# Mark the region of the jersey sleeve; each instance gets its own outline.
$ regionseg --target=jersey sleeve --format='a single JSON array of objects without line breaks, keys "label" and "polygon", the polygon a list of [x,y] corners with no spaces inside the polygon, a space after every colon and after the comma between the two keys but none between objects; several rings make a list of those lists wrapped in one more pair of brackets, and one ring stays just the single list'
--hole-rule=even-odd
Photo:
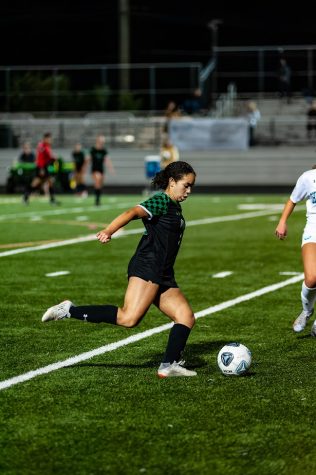
[{"label": "jersey sleeve", "polygon": [[307,198],[308,197],[307,182],[305,174],[304,174],[299,177],[295,186],[291,194],[290,199],[295,204]]},{"label": "jersey sleeve", "polygon": [[149,219],[153,219],[151,218],[155,216],[157,217],[161,216],[167,213],[168,209],[169,201],[170,200],[168,196],[164,193],[159,193],[155,195],[154,195],[148,199],[138,205],[142,207],[149,215]]}]

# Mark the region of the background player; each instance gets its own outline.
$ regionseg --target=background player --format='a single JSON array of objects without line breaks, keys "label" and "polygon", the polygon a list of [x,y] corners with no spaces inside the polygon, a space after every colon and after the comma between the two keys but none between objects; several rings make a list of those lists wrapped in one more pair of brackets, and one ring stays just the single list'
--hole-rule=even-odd
[{"label": "background player", "polygon": [[72,152],[72,158],[74,165],[75,172],[74,174],[74,178],[76,185],[75,192],[82,196],[87,196],[87,192],[85,184],[84,179],[86,168],[87,163],[84,150],[83,151],[81,143],[76,143]]},{"label": "background player", "polygon": [[104,181],[105,169],[105,164],[109,169],[111,174],[114,174],[114,168],[111,160],[105,147],[105,139],[104,135],[97,135],[95,145],[90,149],[90,153],[88,159],[91,163],[91,170],[94,183],[95,203],[97,206],[100,205],[100,200]]},{"label": "background player", "polygon": [[164,191],[156,194],[140,204],[126,211],[111,222],[107,228],[97,234],[98,240],[102,243],[108,243],[114,233],[134,219],[142,219],[146,230],[128,266],[128,285],[123,306],[103,305],[75,306],[68,300],[50,308],[43,314],[42,321],[59,320],[68,317],[95,323],[105,322],[126,327],[134,327],[139,323],[153,303],[174,322],[163,360],[158,370],[158,376],[162,378],[172,376],[195,376],[196,372],[184,368],[181,359],[181,355],[184,349],[191,330],[195,322],[194,315],[188,302],[176,283],[173,269],[176,257],[181,244],[185,223],[182,213],[180,202],[184,201],[190,194],[195,181],[195,172],[190,165],[182,161],[178,161],[171,164],[157,174],[153,180],[153,184]]},{"label": "background player", "polygon": [[51,203],[56,204],[54,189],[54,178],[50,174],[48,168],[57,158],[53,154],[51,149],[52,139],[52,135],[49,131],[43,135],[42,141],[37,145],[36,154],[36,173],[34,178],[28,188],[25,192],[23,197],[26,204],[29,202],[29,197],[31,193],[37,190],[42,186],[44,186],[47,184]]}]

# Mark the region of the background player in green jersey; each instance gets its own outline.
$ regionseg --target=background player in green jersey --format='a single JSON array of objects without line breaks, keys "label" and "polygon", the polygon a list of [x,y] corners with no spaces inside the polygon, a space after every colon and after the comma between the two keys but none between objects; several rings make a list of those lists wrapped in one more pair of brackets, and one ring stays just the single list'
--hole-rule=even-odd
[{"label": "background player in green jersey", "polygon": [[100,205],[100,200],[104,181],[105,171],[105,166],[108,167],[111,174],[115,173],[113,165],[111,160],[105,147],[105,136],[101,134],[96,137],[96,141],[94,146],[90,150],[89,154],[87,158],[91,163],[91,171],[94,183],[95,203],[97,206]]},{"label": "background player in green jersey", "polygon": [[173,376],[195,376],[196,372],[183,367],[181,356],[192,328],[195,322],[194,315],[189,303],[176,283],[173,267],[181,242],[185,226],[180,203],[188,197],[195,182],[196,175],[192,167],[184,161],[178,161],[170,164],[163,170],[156,174],[153,183],[156,187],[162,190],[140,204],[126,211],[112,221],[106,228],[97,234],[98,240],[102,243],[108,243],[114,233],[134,219],[142,219],[145,227],[145,232],[142,237],[128,268],[128,283],[123,306],[104,305],[74,306],[72,302],[68,300],[49,308],[42,317],[42,321],[59,320],[68,317],[95,323],[105,322],[131,328],[137,325],[146,313],[152,303],[154,304],[175,323],[171,329],[167,346],[162,362],[158,370],[158,376],[162,378]]}]

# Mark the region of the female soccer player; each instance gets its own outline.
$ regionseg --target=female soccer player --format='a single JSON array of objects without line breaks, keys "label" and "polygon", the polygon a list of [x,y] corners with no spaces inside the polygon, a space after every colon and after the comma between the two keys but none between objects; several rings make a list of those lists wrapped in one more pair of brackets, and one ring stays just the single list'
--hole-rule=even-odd
[{"label": "female soccer player", "polygon": [[[276,236],[283,241],[287,235],[287,220],[293,211],[296,205],[299,201],[306,200],[307,215],[307,221],[303,232],[302,241],[302,255],[304,271],[304,280],[302,284],[301,297],[303,310],[294,322],[293,329],[296,333],[303,331],[307,323],[314,311],[314,306],[316,299],[316,168],[305,172],[299,177],[290,197],[286,204],[275,232]],[[316,337],[316,320],[311,328],[311,335]]]},{"label": "female soccer player", "polygon": [[68,317],[95,323],[105,322],[131,328],[136,326],[141,320],[153,303],[174,322],[163,359],[158,371],[158,377],[163,378],[173,376],[195,376],[197,372],[184,368],[181,359],[181,354],[184,349],[191,330],[195,322],[194,315],[188,302],[176,283],[173,268],[177,254],[179,250],[185,226],[180,203],[188,197],[192,190],[196,175],[192,167],[184,161],[177,161],[172,163],[154,176],[153,185],[164,191],[159,192],[140,204],[126,211],[113,220],[108,227],[97,234],[98,240],[102,243],[108,243],[114,233],[134,219],[142,218],[145,228],[145,232],[141,239],[134,255],[130,261],[128,268],[128,284],[123,307],[119,308],[113,305],[89,306],[74,306],[72,302],[68,300],[50,308],[43,314],[42,321],[58,320]]},{"label": "female soccer player", "polygon": [[95,203],[98,207],[100,205],[100,201],[104,179],[105,173],[105,164],[109,169],[111,174],[114,174],[114,168],[111,160],[105,147],[105,137],[102,135],[97,135],[95,145],[90,149],[90,153],[86,159],[91,162],[91,170],[94,183]]}]

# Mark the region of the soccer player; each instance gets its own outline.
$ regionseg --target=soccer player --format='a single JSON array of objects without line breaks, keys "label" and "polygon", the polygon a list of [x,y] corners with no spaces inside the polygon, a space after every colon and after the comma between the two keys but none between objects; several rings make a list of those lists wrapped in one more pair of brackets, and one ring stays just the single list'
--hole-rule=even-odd
[{"label": "soccer player", "polygon": [[96,141],[95,146],[90,149],[90,153],[88,159],[91,163],[91,170],[94,183],[95,203],[97,206],[100,205],[100,201],[101,195],[104,179],[104,165],[106,164],[112,174],[114,173],[114,168],[111,160],[105,147],[105,139],[104,135],[99,135],[96,137]]},{"label": "soccer player", "polygon": [[136,326],[145,315],[151,304],[154,304],[175,323],[171,329],[167,346],[162,362],[158,370],[158,377],[163,378],[173,376],[195,376],[197,372],[184,368],[181,356],[195,321],[193,312],[187,300],[176,283],[173,266],[180,247],[185,226],[180,203],[188,197],[195,182],[196,175],[192,167],[184,161],[177,161],[172,163],[156,174],[153,180],[153,184],[162,191],[157,193],[140,204],[126,211],[117,217],[103,230],[97,234],[97,239],[104,244],[110,242],[112,235],[132,220],[141,218],[145,227],[145,231],[131,260],[128,267],[128,284],[125,296],[124,305],[120,307],[109,305],[74,306],[72,302],[68,300],[49,308],[42,317],[42,321],[59,320],[67,317],[95,323],[104,322],[130,328]]},{"label": "soccer player", "polygon": [[54,190],[54,179],[50,174],[48,169],[49,165],[53,163],[56,159],[52,152],[51,148],[52,140],[52,135],[49,131],[43,135],[43,140],[37,145],[36,154],[36,173],[34,178],[31,183],[28,187],[24,194],[23,199],[26,204],[30,203],[29,202],[29,198],[30,194],[46,184],[48,185],[48,189],[50,197],[51,204],[57,204],[55,197]]},{"label": "soccer player", "polygon": [[76,193],[84,197],[88,196],[86,188],[84,181],[84,177],[86,166],[86,160],[85,153],[80,142],[76,143],[72,152],[72,158],[75,170],[74,177],[76,185],[76,190],[75,188]]},{"label": "soccer player", "polygon": [[[304,280],[302,284],[301,294],[301,298],[303,310],[294,322],[293,327],[294,332],[302,332],[314,311],[314,306],[316,299],[316,169],[314,168],[305,172],[299,177],[290,197],[285,206],[275,232],[276,236],[282,240],[286,238],[287,234],[287,221],[294,209],[297,203],[306,199],[307,217],[307,221],[303,232],[302,241],[302,255],[304,271]],[[311,335],[316,338],[316,321],[312,324]]]}]

